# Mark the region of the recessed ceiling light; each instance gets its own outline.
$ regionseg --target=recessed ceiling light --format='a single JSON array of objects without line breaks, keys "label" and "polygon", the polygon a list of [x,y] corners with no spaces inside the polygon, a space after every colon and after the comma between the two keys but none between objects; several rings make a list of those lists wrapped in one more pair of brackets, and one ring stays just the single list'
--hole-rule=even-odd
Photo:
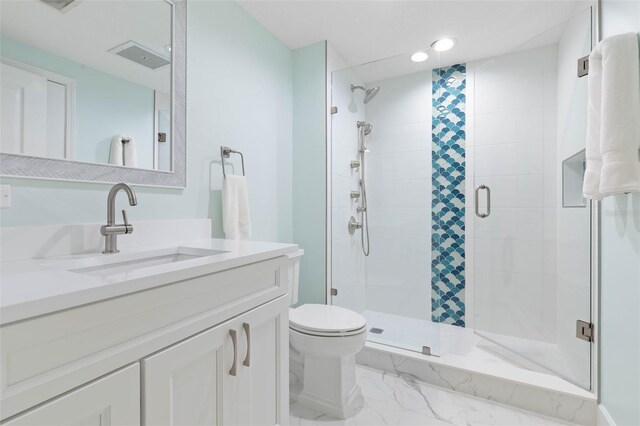
[{"label": "recessed ceiling light", "polygon": [[434,49],[435,50],[441,52],[449,50],[455,46],[457,40],[452,38],[443,38],[436,41],[431,45]]},{"label": "recessed ceiling light", "polygon": [[422,51],[417,51],[419,52],[415,52],[411,57],[411,60],[414,62],[422,62],[427,60],[428,59],[428,55],[427,53]]}]

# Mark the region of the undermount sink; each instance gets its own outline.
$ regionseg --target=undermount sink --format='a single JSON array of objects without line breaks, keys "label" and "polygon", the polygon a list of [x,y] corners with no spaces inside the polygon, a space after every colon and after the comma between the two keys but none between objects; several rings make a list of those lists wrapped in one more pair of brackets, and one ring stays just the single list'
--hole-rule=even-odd
[{"label": "undermount sink", "polygon": [[172,247],[172,248],[153,250],[144,252],[110,255],[104,255],[86,258],[64,265],[58,265],[71,272],[106,278],[115,278],[124,276],[133,271],[140,269],[186,261],[226,253],[226,251],[187,247]]}]

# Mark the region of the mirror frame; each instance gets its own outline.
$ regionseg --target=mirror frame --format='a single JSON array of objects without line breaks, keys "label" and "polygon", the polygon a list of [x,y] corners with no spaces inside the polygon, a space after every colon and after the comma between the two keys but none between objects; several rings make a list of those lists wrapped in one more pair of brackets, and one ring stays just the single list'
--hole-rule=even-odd
[{"label": "mirror frame", "polygon": [[103,183],[114,183],[123,182],[136,185],[176,188],[184,188],[186,184],[186,25],[187,16],[186,0],[164,0],[172,6],[172,31],[171,95],[172,171],[165,171],[131,168],[106,164],[90,163],[71,160],[52,159],[14,154],[0,153],[0,176],[6,177]]}]

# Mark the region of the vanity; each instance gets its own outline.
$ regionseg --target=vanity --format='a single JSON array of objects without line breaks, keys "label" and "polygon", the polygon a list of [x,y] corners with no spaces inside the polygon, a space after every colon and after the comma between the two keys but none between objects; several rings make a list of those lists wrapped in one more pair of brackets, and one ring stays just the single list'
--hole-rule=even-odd
[{"label": "vanity", "polygon": [[297,245],[213,239],[201,239],[169,244],[159,244],[123,250],[116,254],[94,253],[2,263],[0,335],[1,342],[1,405],[2,425],[54,424],[113,425],[222,424],[285,424],[288,418],[288,288],[290,264],[288,255],[297,250]]}]

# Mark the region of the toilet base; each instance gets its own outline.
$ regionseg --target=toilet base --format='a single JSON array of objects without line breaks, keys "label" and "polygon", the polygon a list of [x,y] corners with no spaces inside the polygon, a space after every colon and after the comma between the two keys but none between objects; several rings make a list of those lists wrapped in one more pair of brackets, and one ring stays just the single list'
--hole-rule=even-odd
[{"label": "toilet base", "polygon": [[335,357],[322,357],[310,355],[305,355],[303,360],[304,366],[302,389],[296,398],[297,402],[314,410],[342,419],[351,417],[358,413],[364,406],[364,400],[359,386],[356,381],[355,372],[355,355]]}]

